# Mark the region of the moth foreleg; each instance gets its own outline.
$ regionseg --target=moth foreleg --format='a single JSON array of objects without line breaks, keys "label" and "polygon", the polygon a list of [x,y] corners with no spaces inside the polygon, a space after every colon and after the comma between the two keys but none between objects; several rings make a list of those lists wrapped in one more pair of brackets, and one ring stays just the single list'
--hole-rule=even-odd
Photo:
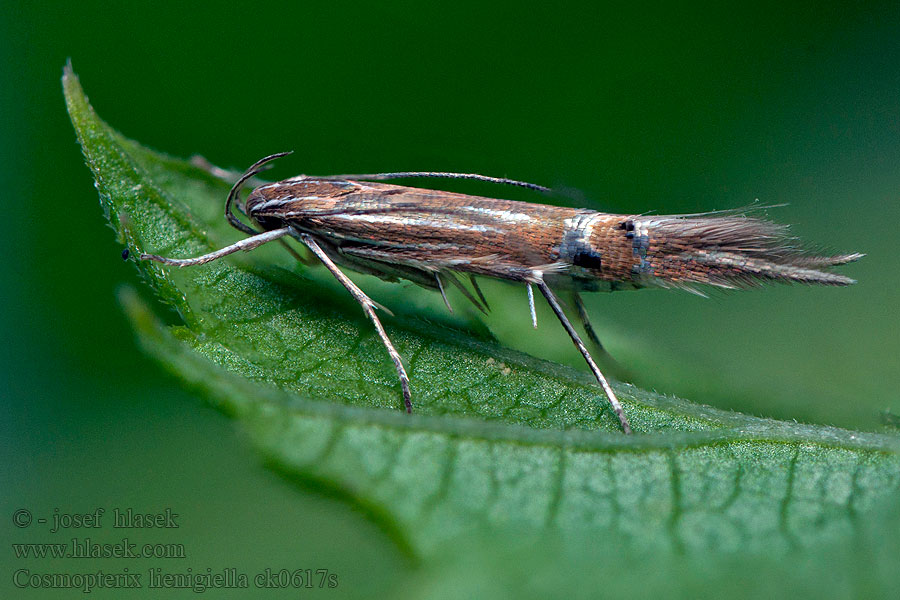
[{"label": "moth foreleg", "polygon": [[199,265],[215,260],[242,250],[249,251],[269,242],[285,237],[291,233],[291,228],[287,227],[279,229],[267,231],[241,240],[233,244],[199,257],[180,259],[168,258],[150,254],[140,254],[140,260],[150,260],[161,263],[181,267]]},{"label": "moth foreleg", "polygon": [[620,403],[607,380],[596,364],[582,341],[566,316],[554,294],[542,279],[533,282],[537,285],[578,349],[582,354],[589,367],[602,387],[626,434],[631,434],[631,427]]},{"label": "moth foreleg", "polygon": [[378,334],[386,348],[394,364],[400,380],[402,392],[407,413],[412,413],[411,393],[409,387],[409,380],[399,354],[392,344],[375,312],[376,303],[372,300],[345,275],[310,235],[301,233],[299,238],[322,262],[336,278],[351,294],[360,304],[363,310],[373,323]]}]

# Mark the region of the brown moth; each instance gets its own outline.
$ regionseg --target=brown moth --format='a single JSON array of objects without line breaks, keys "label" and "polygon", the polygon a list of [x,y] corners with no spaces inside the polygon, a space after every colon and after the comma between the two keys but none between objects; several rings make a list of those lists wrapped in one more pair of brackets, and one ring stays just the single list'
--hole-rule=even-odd
[{"label": "brown moth", "polygon": [[[547,193],[548,189],[535,184],[474,174],[411,172],[315,177],[302,175],[255,188],[243,204],[237,200],[242,185],[273,160],[290,153],[279,153],[259,160],[236,181],[227,198],[224,212],[230,224],[251,237],[198,258],[176,259],[143,253],[140,258],[181,267],[204,263],[289,236],[303,243],[359,302],[386,347],[398,374],[407,413],[412,409],[409,380],[401,360],[375,312],[377,305],[340,270],[339,266],[393,280],[403,278],[440,291],[449,309],[443,281],[458,287],[473,304],[485,312],[489,307],[473,276],[488,276],[526,284],[533,323],[536,328],[532,285],[540,290],[598,380],[625,433],[631,433],[631,426],[616,395],[563,310],[552,288],[571,290],[580,319],[593,342],[603,349],[587,318],[579,292],[641,288],[651,286],[696,290],[698,284],[733,289],[771,281],[844,286],[855,281],[824,269],[858,260],[861,253],[824,256],[797,248],[784,226],[734,211],[707,214],[662,216],[620,215],[380,183],[392,178],[431,177],[470,179],[518,186]],[[245,224],[233,213],[235,204],[255,226]],[[457,275],[468,274],[474,293],[468,291]]]}]

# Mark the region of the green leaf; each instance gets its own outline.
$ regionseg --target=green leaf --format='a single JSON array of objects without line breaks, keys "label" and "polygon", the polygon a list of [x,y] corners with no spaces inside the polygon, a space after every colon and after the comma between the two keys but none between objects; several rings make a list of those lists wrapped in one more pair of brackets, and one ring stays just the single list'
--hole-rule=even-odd
[{"label": "green leaf", "polygon": [[[758,560],[859,537],[859,523],[885,502],[895,502],[900,481],[899,437],[772,421],[719,411],[622,385],[616,387],[637,435],[623,436],[598,387],[583,373],[518,354],[452,329],[427,323],[427,313],[384,321],[409,370],[416,413],[402,414],[399,384],[383,346],[353,300],[321,270],[298,266],[276,243],[250,253],[183,270],[135,260],[134,264],[162,303],[177,310],[181,324],[164,326],[131,289],[120,296],[145,349],[183,380],[240,421],[273,465],[290,475],[335,491],[359,504],[432,573],[438,563],[463,565],[475,555],[489,575],[495,550],[545,540],[540,549],[508,551],[517,565],[553,564],[554,558],[602,560],[614,555],[667,554],[696,567],[698,558],[712,551],[730,557],[752,555]],[[190,164],[151,151],[125,138],[96,117],[70,67],[62,78],[67,106],[110,223],[134,256],[144,251],[174,257],[198,256],[240,238],[222,217],[227,184]],[[351,274],[365,290],[372,279]],[[470,548],[465,561],[453,549]],[[428,584],[410,593],[429,593]]]}]

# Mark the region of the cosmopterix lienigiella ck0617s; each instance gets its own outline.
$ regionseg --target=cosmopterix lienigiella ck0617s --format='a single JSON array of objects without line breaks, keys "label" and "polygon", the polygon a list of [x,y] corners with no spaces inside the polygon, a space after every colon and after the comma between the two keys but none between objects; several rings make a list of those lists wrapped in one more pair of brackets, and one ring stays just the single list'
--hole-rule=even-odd
[{"label": "cosmopterix lienigiella ck0617s", "polygon": [[[412,409],[408,377],[401,360],[375,312],[376,304],[341,271],[338,265],[390,279],[403,278],[440,291],[449,309],[443,282],[454,284],[478,309],[487,310],[486,301],[473,276],[487,276],[526,284],[533,323],[536,327],[532,285],[540,290],[599,382],[625,433],[631,433],[631,426],[616,395],[563,310],[552,288],[571,290],[578,313],[591,340],[602,349],[586,314],[578,292],[653,286],[696,290],[700,284],[732,289],[772,281],[844,286],[854,280],[824,269],[854,261],[863,255],[855,253],[825,256],[798,248],[784,226],[736,211],[689,215],[653,216],[613,214],[380,183],[388,179],[422,177],[470,179],[519,186],[542,192],[550,190],[535,184],[471,174],[431,172],[407,172],[319,177],[303,175],[257,187],[242,204],[238,197],[243,184],[273,160],[290,153],[278,153],[258,161],[237,180],[226,199],[225,213],[229,223],[250,237],[201,257],[177,259],[142,253],[141,258],[181,267],[197,265],[290,236],[307,246],[361,305],[394,361],[407,412]],[[471,281],[471,292],[457,276],[465,273]],[[253,223],[248,225],[235,216],[235,207]]]}]

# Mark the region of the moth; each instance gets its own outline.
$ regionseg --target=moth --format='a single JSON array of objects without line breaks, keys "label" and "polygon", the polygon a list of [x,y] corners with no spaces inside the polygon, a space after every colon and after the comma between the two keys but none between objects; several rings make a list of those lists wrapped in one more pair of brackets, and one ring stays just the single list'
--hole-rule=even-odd
[{"label": "moth", "polygon": [[[492,277],[525,284],[533,323],[536,328],[533,287],[540,291],[592,371],[626,434],[632,428],[618,398],[564,311],[553,289],[570,291],[579,317],[592,343],[603,349],[588,319],[579,292],[650,287],[680,288],[701,293],[698,287],[741,288],[769,281],[846,286],[855,281],[825,269],[858,260],[863,254],[853,253],[827,256],[799,248],[784,226],[736,211],[671,216],[621,215],[381,183],[395,178],[434,177],[477,180],[549,192],[548,188],[535,184],[474,174],[433,172],[406,172],[318,177],[302,175],[256,187],[243,203],[238,199],[243,185],[286,151],[260,159],[236,180],[225,201],[225,216],[230,224],[250,237],[203,256],[180,259],[141,253],[140,258],[180,267],[200,265],[242,250],[248,251],[273,241],[291,237],[305,245],[361,305],[390,355],[399,378],[406,412],[412,412],[409,379],[400,357],[376,314],[377,305],[345,275],[341,267],[391,280],[405,279],[440,292],[449,309],[444,282],[454,285],[478,308],[487,312],[489,306],[474,276]],[[459,277],[468,276],[471,292]],[[248,225],[235,213],[235,208],[248,219]]]}]

